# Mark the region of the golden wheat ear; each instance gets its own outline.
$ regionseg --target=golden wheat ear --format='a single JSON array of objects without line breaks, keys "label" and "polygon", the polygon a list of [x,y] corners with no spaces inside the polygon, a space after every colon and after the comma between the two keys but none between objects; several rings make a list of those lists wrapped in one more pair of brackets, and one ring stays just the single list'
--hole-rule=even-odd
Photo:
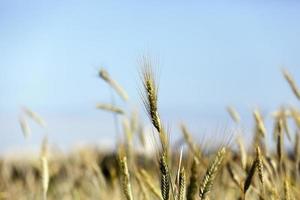
[{"label": "golden wheat ear", "polygon": [[123,194],[126,200],[133,200],[132,189],[131,190],[130,176],[127,164],[127,160],[126,156],[124,156],[120,155],[119,160],[119,169],[121,176],[121,186]]},{"label": "golden wheat ear", "polygon": [[180,171],[179,178],[179,187],[178,191],[177,200],[184,200],[185,195],[186,181],[185,171],[183,167]]},{"label": "golden wheat ear", "polygon": [[158,102],[157,91],[157,86],[154,74],[152,70],[152,66],[151,62],[147,59],[145,59],[141,62],[142,68],[142,78],[144,90],[144,95],[142,96],[144,104],[144,105],[149,116],[152,121],[153,126],[157,129],[158,132],[161,132],[161,122],[158,111],[158,107],[157,102]]},{"label": "golden wheat ear", "polygon": [[199,177],[198,173],[199,169],[199,163],[198,159],[194,156],[190,172],[190,178],[186,196],[187,196],[187,200],[196,200],[197,198],[197,193],[199,190]]},{"label": "golden wheat ear", "polygon": [[264,188],[264,175],[263,160],[263,156],[259,147],[258,145],[256,148],[256,154],[257,164],[257,168],[259,179],[261,183],[263,188]]},{"label": "golden wheat ear", "polygon": [[219,170],[226,153],[226,149],[225,148],[221,148],[223,149],[219,150],[216,156],[212,162],[207,169],[200,186],[199,192],[199,196],[201,200],[206,200],[208,195],[212,188],[214,181],[215,178]]},{"label": "golden wheat ear", "polygon": [[143,102],[148,115],[152,123],[152,124],[157,131],[159,135],[160,140],[162,149],[165,155],[167,156],[168,154],[168,145],[169,147],[167,134],[162,125],[162,124],[158,110],[158,103],[157,90],[158,90],[154,74],[152,70],[152,64],[149,59],[145,58],[143,58],[142,62],[141,60],[142,73],[141,75],[143,83],[143,87],[144,91],[142,97]]},{"label": "golden wheat ear", "polygon": [[163,153],[162,153],[159,161],[160,171],[160,177],[161,193],[163,200],[169,200],[170,185],[169,168],[168,168],[166,155]]}]

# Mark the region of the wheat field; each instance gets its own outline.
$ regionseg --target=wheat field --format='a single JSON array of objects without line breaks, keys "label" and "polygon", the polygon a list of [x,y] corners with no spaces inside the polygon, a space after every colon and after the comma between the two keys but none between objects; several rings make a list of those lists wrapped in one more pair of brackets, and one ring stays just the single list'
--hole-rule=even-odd
[{"label": "wheat field", "polygon": [[[67,200],[71,199],[150,200],[202,200],[206,199],[215,200],[253,200],[257,199],[272,200],[287,200],[300,199],[300,143],[300,112],[296,106],[281,106],[272,113],[273,130],[266,130],[265,119],[259,109],[253,110],[253,127],[251,145],[245,145],[239,112],[232,106],[227,108],[228,114],[236,125],[236,131],[217,148],[213,148],[201,141],[196,140],[186,124],[180,124],[182,144],[174,147],[170,142],[169,138],[172,133],[165,127],[160,115],[158,88],[155,74],[150,59],[144,58],[141,62],[141,100],[144,104],[151,125],[155,151],[150,153],[146,151],[147,140],[144,136],[144,126],[135,114],[113,103],[98,103],[95,108],[105,112],[110,112],[118,118],[123,128],[121,137],[117,139],[115,149],[107,151],[97,147],[84,148],[65,154],[49,147],[46,137],[41,143],[40,157],[26,157],[15,159],[4,157],[0,159],[0,199],[45,199],[53,200],[62,199]],[[107,84],[125,103],[129,105],[129,96],[123,88],[105,69],[99,71],[99,78]],[[45,121],[36,113],[27,108],[23,108],[24,117],[20,118],[20,124],[25,137],[30,136],[30,128],[27,123],[28,117],[41,126],[45,126]],[[300,91],[291,74],[286,69],[282,73],[296,98],[300,101]],[[266,135],[272,135],[274,147],[273,149],[266,145]],[[289,148],[284,144],[288,140],[293,144],[293,148]],[[212,139],[214,133],[210,133]]]}]

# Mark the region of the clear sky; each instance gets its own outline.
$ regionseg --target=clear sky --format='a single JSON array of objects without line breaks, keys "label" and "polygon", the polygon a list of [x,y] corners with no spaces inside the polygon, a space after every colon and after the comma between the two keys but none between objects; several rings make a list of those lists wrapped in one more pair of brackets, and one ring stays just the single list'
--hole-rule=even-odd
[{"label": "clear sky", "polygon": [[110,94],[105,84],[97,78],[97,71],[102,65],[126,88],[134,105],[140,106],[139,93],[138,58],[146,53],[159,61],[160,104],[165,120],[170,122],[175,130],[178,119],[194,124],[194,132],[202,133],[197,124],[224,123],[228,122],[224,107],[229,104],[235,105],[243,114],[248,115],[252,108],[258,106],[268,111],[284,103],[297,104],[280,72],[281,67],[286,66],[300,84],[300,25],[300,1],[201,1],[62,1],[26,1],[2,0],[0,4],[0,118],[1,150],[6,150],[12,147],[39,143],[42,130],[36,128],[33,137],[25,143],[17,121],[21,105],[26,105],[43,115],[49,125],[51,140],[59,145],[72,144],[77,141],[86,142],[105,141],[111,139],[113,129],[111,115],[94,110],[95,102],[110,102]]}]

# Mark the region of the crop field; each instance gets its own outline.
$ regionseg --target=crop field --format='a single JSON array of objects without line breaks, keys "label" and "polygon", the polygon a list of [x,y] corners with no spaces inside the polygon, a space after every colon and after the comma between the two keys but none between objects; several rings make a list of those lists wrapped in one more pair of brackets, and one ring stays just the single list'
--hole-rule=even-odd
[{"label": "crop field", "polygon": [[[300,111],[296,105],[279,106],[268,120],[272,120],[273,126],[272,130],[266,128],[266,118],[258,108],[253,111],[253,129],[250,145],[246,145],[245,138],[238,111],[232,106],[226,108],[236,127],[234,133],[227,135],[217,148],[196,139],[190,131],[187,124],[180,124],[181,142],[175,145],[171,143],[169,138],[172,133],[165,125],[160,114],[158,87],[155,72],[150,59],[144,58],[141,62],[141,92],[140,101],[143,102],[151,130],[154,152],[147,152],[145,145],[148,141],[144,136],[144,126],[134,113],[129,113],[121,107],[113,103],[99,103],[95,107],[104,112],[110,112],[115,116],[116,122],[123,128],[113,150],[105,150],[97,146],[78,149],[66,154],[51,148],[47,141],[47,136],[41,143],[41,149],[38,157],[24,157],[16,159],[5,157],[0,158],[0,199],[29,200],[33,199],[66,200],[92,199],[105,200],[197,200],[253,200],[257,199],[272,200],[289,200],[300,199]],[[118,96],[121,100],[128,104],[128,94],[118,82],[105,69],[101,69],[98,75]],[[42,126],[46,123],[36,112],[24,107],[23,111],[26,117],[20,118],[20,125],[25,137],[30,136],[30,129],[27,118]],[[295,96],[300,102],[300,91],[294,78],[287,70],[283,69],[282,74],[286,82],[281,82],[290,87]],[[266,144],[266,135],[272,135],[273,149]],[[208,137],[214,138],[214,133],[210,133]],[[292,146],[286,145],[288,140]]]}]

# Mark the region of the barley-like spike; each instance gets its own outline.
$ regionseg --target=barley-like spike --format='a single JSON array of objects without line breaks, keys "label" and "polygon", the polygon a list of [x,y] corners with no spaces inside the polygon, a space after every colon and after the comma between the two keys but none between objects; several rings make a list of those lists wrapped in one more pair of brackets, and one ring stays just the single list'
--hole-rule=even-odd
[{"label": "barley-like spike", "polygon": [[207,199],[207,196],[210,191],[217,173],[225,155],[226,151],[225,147],[224,149],[223,147],[217,154],[215,158],[208,168],[201,183],[201,185],[199,191],[199,196],[201,200],[203,200]]}]

